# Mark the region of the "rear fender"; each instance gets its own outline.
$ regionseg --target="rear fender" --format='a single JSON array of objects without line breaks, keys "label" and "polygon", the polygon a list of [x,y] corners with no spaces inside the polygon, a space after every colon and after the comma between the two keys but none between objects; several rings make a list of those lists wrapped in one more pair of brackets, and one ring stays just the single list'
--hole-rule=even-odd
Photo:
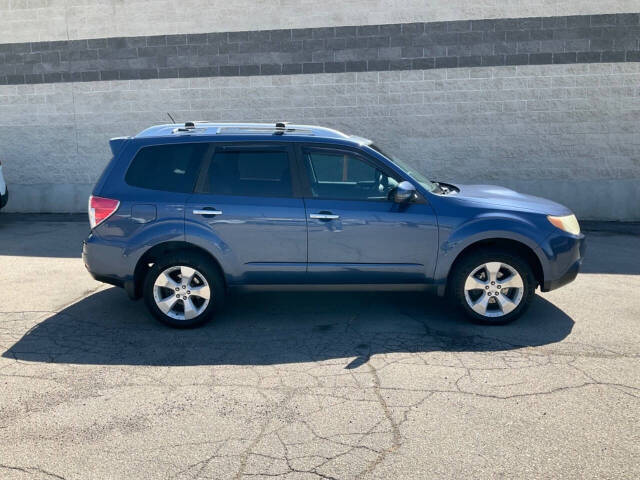
[{"label": "rear fender", "polygon": [[203,249],[211,254],[216,260],[220,266],[224,274],[227,284],[233,284],[244,274],[242,264],[238,259],[231,246],[218,237],[213,230],[198,222],[191,221],[188,219],[185,220],[185,241]]},{"label": "rear fender", "polygon": [[92,233],[103,242],[115,248],[119,253],[118,258],[112,257],[109,261],[109,270],[125,281],[133,280],[135,268],[141,257],[151,248],[162,243],[174,241],[184,241],[184,231],[183,220],[173,219],[141,225],[130,221],[129,216],[120,214],[112,217],[103,224],[99,225]]}]

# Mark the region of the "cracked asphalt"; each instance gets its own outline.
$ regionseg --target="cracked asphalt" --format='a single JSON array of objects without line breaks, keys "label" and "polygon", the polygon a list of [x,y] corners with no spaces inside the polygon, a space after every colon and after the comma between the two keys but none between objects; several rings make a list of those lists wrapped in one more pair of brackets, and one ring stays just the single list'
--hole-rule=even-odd
[{"label": "cracked asphalt", "polygon": [[80,260],[80,242],[89,230],[85,222],[36,220],[0,215],[0,283],[4,300],[0,306],[0,479],[103,479],[296,478],[640,478],[640,236],[590,232],[584,271],[573,284],[551,293],[538,294],[527,316],[505,327],[482,327],[468,323],[443,300],[420,293],[272,292],[233,294],[225,311],[204,328],[185,331],[171,330],[153,321],[141,302],[130,302],[123,291],[93,281]]}]

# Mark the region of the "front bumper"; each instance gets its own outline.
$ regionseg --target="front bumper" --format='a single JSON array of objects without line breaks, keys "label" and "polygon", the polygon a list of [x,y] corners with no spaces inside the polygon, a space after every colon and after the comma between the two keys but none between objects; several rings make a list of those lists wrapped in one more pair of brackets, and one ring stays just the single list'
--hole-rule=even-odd
[{"label": "front bumper", "polygon": [[551,235],[545,243],[544,249],[548,259],[548,267],[545,272],[544,282],[540,289],[544,292],[550,291],[561,287],[573,281],[578,275],[584,256],[586,247],[585,236],[581,234],[577,236],[562,233]]}]

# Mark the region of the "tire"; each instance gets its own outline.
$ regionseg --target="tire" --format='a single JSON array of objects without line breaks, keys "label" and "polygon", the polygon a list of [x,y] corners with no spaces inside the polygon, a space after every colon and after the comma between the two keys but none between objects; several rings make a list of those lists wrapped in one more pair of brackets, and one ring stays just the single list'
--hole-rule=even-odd
[{"label": "tire", "polygon": [[466,315],[474,322],[486,325],[504,325],[517,319],[527,310],[534,296],[537,283],[529,263],[516,253],[494,249],[489,250],[473,252],[462,258],[454,267],[450,282],[450,292],[453,299]]},{"label": "tire", "polygon": [[[186,252],[169,254],[164,258],[159,259],[148,271],[143,286],[143,295],[146,306],[153,315],[164,324],[177,328],[188,328],[198,326],[207,322],[215,311],[221,309],[224,304],[225,294],[224,282],[219,268],[208,257],[196,253]],[[187,275],[191,275],[189,279],[185,279]]]}]

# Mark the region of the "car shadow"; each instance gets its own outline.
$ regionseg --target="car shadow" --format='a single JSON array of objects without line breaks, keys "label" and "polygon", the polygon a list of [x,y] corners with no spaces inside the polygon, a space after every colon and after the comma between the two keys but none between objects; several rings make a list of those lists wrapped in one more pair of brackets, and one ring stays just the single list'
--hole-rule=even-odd
[{"label": "car shadow", "polygon": [[398,352],[496,352],[560,342],[572,331],[573,319],[539,295],[525,316],[510,325],[489,327],[471,324],[443,299],[416,292],[271,292],[231,294],[227,307],[205,326],[196,329],[178,330],[166,327],[151,318],[142,302],[131,302],[120,289],[108,288],[91,295],[42,321],[3,353],[3,357],[33,362],[118,365],[188,366],[197,365],[264,365],[311,362],[333,359],[345,359],[345,368],[357,368],[375,354]]}]

